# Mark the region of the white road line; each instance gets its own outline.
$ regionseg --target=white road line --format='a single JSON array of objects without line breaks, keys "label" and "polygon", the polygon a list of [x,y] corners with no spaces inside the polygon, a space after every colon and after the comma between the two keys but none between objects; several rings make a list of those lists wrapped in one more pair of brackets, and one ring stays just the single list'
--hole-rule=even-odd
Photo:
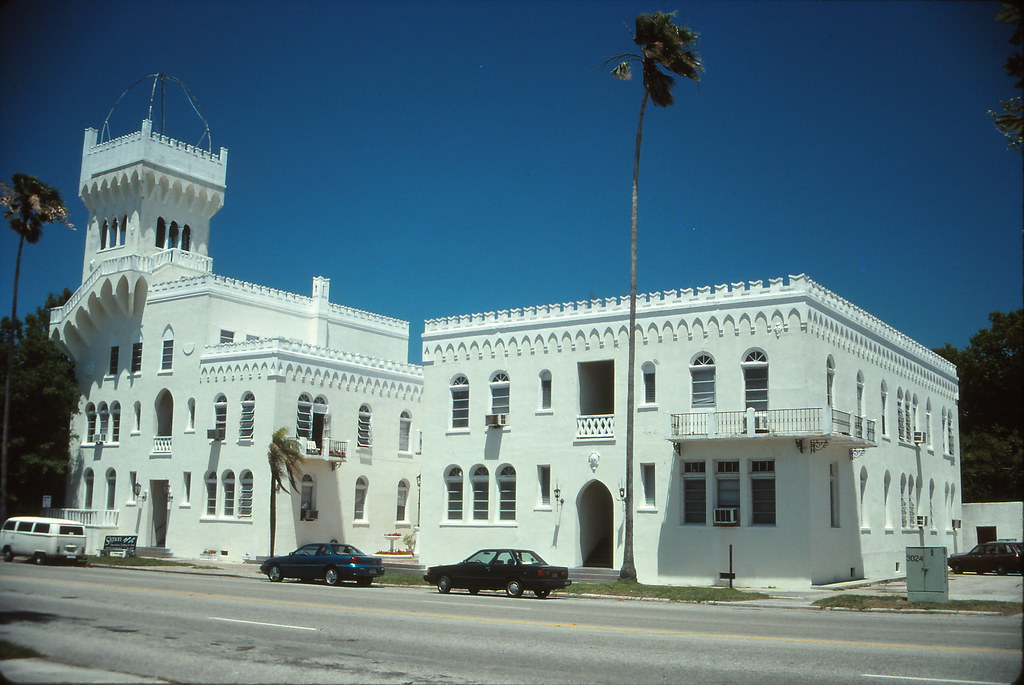
[{"label": "white road line", "polygon": [[238,623],[271,627],[311,631],[318,631],[318,628],[312,627],[290,625],[251,621],[246,620],[216,617],[209,617],[210,620]]},{"label": "white road line", "polygon": [[947,679],[906,676],[875,674],[862,674],[862,677],[869,678],[887,679],[922,682],[937,683],[953,683],[961,685],[1008,685],[1004,682],[980,681],[953,679]]}]

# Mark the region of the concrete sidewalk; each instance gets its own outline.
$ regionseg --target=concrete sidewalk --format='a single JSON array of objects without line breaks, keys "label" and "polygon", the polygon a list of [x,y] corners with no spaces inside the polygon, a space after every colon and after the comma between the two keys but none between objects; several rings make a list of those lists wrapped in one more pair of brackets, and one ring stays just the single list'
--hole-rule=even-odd
[{"label": "concrete sidewalk", "polygon": [[[41,684],[80,683],[84,685],[115,684],[159,684],[172,682],[161,679],[64,664],[45,658],[0,660],[0,683]],[[906,595],[905,579],[898,578],[872,582],[854,581],[791,591],[772,588],[736,587],[741,590],[758,592],[768,595],[767,599],[726,603],[733,606],[820,610],[812,605],[814,601],[839,594],[862,594],[897,597]],[[949,598],[1021,602],[1024,579],[1020,576],[957,575],[949,574]],[[158,572],[203,575],[213,575],[260,579],[259,565],[254,563],[238,563],[201,560],[180,560],[196,566],[130,566],[93,564],[99,566],[145,572]],[[418,586],[395,586],[416,589]]]}]

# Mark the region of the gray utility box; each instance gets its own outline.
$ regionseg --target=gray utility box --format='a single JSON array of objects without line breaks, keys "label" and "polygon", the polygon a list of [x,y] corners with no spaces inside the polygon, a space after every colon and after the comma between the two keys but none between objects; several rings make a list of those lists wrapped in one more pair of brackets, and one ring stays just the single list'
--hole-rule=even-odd
[{"label": "gray utility box", "polygon": [[907,596],[908,602],[934,602],[943,603],[948,602],[948,580],[946,551],[944,547],[906,547],[906,576]]}]

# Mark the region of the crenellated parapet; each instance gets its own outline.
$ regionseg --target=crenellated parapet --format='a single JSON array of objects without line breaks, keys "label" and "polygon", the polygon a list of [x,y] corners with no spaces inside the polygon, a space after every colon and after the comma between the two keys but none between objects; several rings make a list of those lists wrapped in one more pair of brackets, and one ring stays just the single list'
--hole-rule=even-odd
[{"label": "crenellated parapet", "polygon": [[282,338],[268,338],[206,346],[200,361],[200,382],[211,383],[240,380],[285,380],[311,386],[319,386],[384,397],[395,397],[418,400],[422,392],[423,374],[421,366],[311,345]]},{"label": "crenellated parapet", "polygon": [[[896,369],[950,393],[956,386],[956,368],[932,351],[802,274],[778,278],[657,292],[637,295],[637,339],[639,346],[677,340],[695,341],[743,335],[783,335],[800,332],[824,338],[884,368]],[[437,318],[425,321],[423,361],[577,352],[625,347],[628,336],[629,297],[614,297]]]},{"label": "crenellated parapet", "polygon": [[96,176],[143,161],[156,168],[164,169],[178,175],[183,175],[223,190],[226,177],[227,149],[221,147],[218,155],[152,131],[152,121],[144,119],[140,130],[108,141],[97,142],[98,131],[93,128],[87,128],[85,133],[80,181],[80,187],[85,185]]}]

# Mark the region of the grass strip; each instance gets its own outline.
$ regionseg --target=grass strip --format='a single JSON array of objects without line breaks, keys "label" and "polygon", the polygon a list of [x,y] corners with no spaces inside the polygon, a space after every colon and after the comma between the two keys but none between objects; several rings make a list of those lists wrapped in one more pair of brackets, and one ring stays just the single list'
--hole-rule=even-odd
[{"label": "grass strip", "polygon": [[27,658],[34,658],[42,656],[39,653],[29,648],[14,644],[6,641],[0,640],[0,660]]},{"label": "grass strip", "polygon": [[994,612],[1009,616],[1022,613],[1022,604],[1018,603],[990,600],[951,600],[947,603],[929,602],[909,602],[906,597],[894,596],[882,596],[851,594],[843,594],[816,600],[813,605],[826,608],[843,608],[862,611],[874,609],[969,611]]}]

